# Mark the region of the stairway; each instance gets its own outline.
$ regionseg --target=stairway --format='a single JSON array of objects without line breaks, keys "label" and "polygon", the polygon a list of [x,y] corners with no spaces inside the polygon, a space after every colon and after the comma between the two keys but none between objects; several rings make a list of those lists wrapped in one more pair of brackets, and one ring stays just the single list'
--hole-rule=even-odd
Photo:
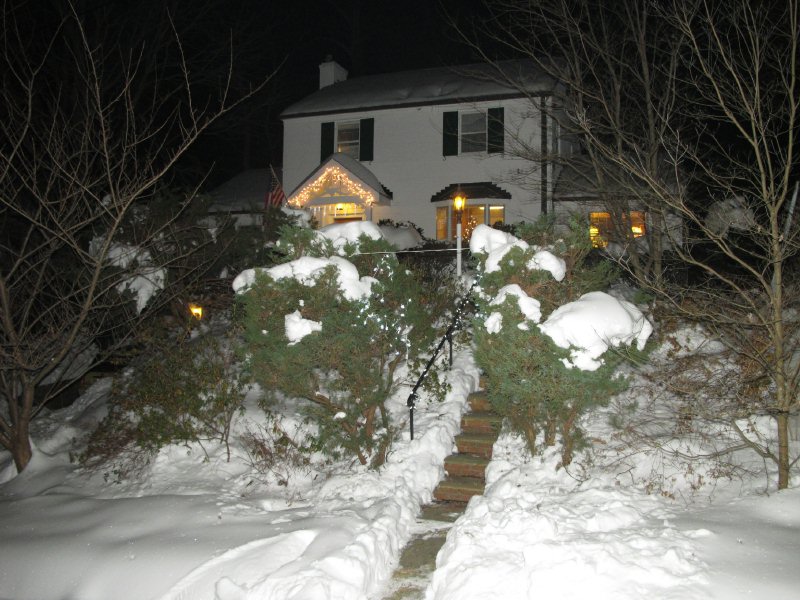
[{"label": "stairway", "polygon": [[485,487],[485,469],[491,459],[493,445],[499,434],[502,418],[492,410],[485,391],[472,392],[468,399],[470,411],[463,415],[461,423],[462,433],[455,437],[458,452],[446,458],[444,464],[447,475],[434,491],[434,499],[440,502],[467,502],[472,496],[482,494]]},{"label": "stairway", "polygon": [[[414,600],[424,598],[426,589],[436,565],[436,557],[445,540],[450,526],[464,511],[468,500],[475,495],[482,494],[485,486],[485,469],[491,457],[494,442],[498,436],[502,419],[492,411],[484,390],[469,395],[470,412],[464,414],[461,423],[462,433],[456,437],[458,453],[445,458],[446,477],[434,491],[435,502],[423,508],[417,523],[419,530],[403,550],[398,566],[388,587],[384,600]],[[485,387],[483,380],[480,387]]]}]

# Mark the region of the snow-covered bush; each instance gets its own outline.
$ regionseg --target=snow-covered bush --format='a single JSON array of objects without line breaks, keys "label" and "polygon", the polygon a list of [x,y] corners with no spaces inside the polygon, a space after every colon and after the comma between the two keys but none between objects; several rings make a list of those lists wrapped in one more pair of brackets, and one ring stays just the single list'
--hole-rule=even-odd
[{"label": "snow-covered bush", "polygon": [[215,242],[212,248],[215,254],[210,273],[216,275],[222,272],[237,273],[254,264],[269,264],[273,262],[274,243],[279,239],[281,229],[294,223],[297,219],[287,211],[275,208],[268,208],[263,215],[263,224],[242,225],[221,216],[214,216],[220,227],[215,231]]},{"label": "snow-covered bush", "polygon": [[624,389],[625,381],[612,375],[621,358],[619,353],[607,353],[608,348],[636,340],[640,349],[652,329],[635,307],[596,290],[606,288],[614,277],[614,271],[604,262],[588,265],[585,260],[591,250],[585,226],[575,220],[568,235],[556,239],[548,221],[544,221],[522,229],[527,241],[503,231],[480,227],[473,233],[471,248],[479,266],[477,303],[479,312],[474,324],[477,362],[489,378],[488,395],[495,409],[508,420],[512,428],[524,436],[531,451],[535,452],[540,443],[551,447],[560,439],[562,446],[562,464],[568,465],[582,440],[579,418],[589,407],[605,404],[613,394]]},{"label": "snow-covered bush", "polygon": [[89,438],[86,448],[78,458],[81,463],[92,468],[107,468],[120,479],[137,474],[161,448],[177,443],[201,442],[212,440],[225,445],[230,456],[228,445],[232,419],[242,408],[245,384],[237,369],[233,350],[218,338],[210,335],[177,343],[171,338],[150,349],[151,359],[131,373],[117,380],[109,404],[109,412]]},{"label": "snow-covered bush", "polygon": [[400,365],[431,345],[433,333],[431,318],[420,302],[420,288],[410,272],[400,267],[393,251],[373,224],[364,222],[328,227],[320,233],[309,230],[285,231],[277,247],[286,253],[287,262],[265,270],[244,272],[233,282],[244,304],[246,348],[253,377],[266,391],[262,405],[267,410],[284,395],[304,399],[306,417],[317,426],[312,448],[335,454],[347,453],[357,457],[361,464],[380,465],[394,433],[384,404],[396,385],[395,374]]}]

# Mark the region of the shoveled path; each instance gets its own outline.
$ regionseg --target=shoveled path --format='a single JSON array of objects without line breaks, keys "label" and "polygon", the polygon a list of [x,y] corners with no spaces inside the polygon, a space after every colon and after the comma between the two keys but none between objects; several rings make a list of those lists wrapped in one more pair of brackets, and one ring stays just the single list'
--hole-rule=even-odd
[{"label": "shoveled path", "polygon": [[383,597],[384,600],[422,600],[435,567],[436,557],[445,540],[452,523],[462,514],[466,506],[464,502],[435,502],[434,504],[424,507],[418,520],[413,537],[404,549],[400,559],[400,565],[395,571],[386,593]]},{"label": "shoveled path", "polygon": [[447,475],[434,492],[435,503],[423,508],[412,538],[404,549],[384,600],[421,600],[436,565],[436,556],[443,545],[451,525],[464,511],[471,496],[482,494],[485,486],[485,469],[491,458],[493,446],[499,433],[501,418],[491,409],[485,390],[471,393],[469,400],[470,411],[463,415],[461,422],[461,432],[456,438],[457,452],[445,459],[444,464]]}]

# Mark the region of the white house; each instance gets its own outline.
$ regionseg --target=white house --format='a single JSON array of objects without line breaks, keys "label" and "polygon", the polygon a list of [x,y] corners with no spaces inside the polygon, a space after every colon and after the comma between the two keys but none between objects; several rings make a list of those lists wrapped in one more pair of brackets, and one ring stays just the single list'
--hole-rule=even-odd
[{"label": "white house", "polygon": [[320,89],[282,111],[284,126],[283,182],[290,206],[310,209],[320,225],[356,219],[410,221],[422,228],[429,239],[452,240],[455,230],[454,197],[459,194],[467,199],[462,215],[462,230],[466,238],[477,224],[511,223],[535,220],[541,214],[553,210],[555,155],[571,152],[572,146],[562,139],[553,111],[553,83],[528,61],[504,61],[495,67],[483,64],[456,68],[436,68],[347,79],[347,70],[330,59],[320,65]]}]

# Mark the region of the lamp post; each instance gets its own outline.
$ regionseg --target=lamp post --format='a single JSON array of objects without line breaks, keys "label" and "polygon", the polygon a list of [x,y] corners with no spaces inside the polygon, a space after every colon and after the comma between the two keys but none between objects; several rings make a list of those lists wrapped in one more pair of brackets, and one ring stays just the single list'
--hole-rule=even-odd
[{"label": "lamp post", "polygon": [[462,258],[461,254],[462,250],[462,212],[466,202],[466,198],[459,193],[453,198],[453,208],[456,221],[456,234],[457,256],[457,276],[460,280],[462,273]]}]

